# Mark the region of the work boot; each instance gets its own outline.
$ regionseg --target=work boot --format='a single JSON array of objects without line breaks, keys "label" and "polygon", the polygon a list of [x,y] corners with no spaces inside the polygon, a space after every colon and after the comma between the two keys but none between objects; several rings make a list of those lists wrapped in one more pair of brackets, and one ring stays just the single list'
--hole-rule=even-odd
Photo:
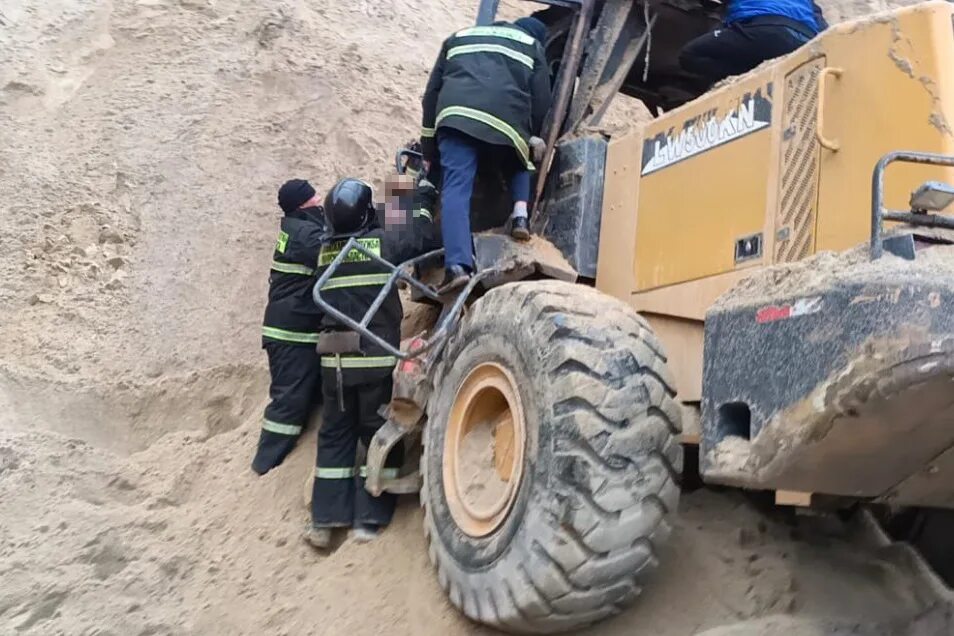
[{"label": "work boot", "polygon": [[368,543],[373,541],[379,537],[381,529],[380,526],[369,524],[362,524],[353,529],[353,538],[358,543]]},{"label": "work boot", "polygon": [[281,464],[294,448],[297,442],[297,436],[284,435],[262,429],[255,456],[252,462],[252,469],[259,475],[263,475]]},{"label": "work boot", "polygon": [[303,537],[305,541],[315,548],[322,550],[328,549],[331,544],[332,532],[331,528],[309,525],[305,532]]},{"label": "work boot", "polygon": [[511,219],[511,229],[510,231],[511,237],[518,241],[528,241],[530,237],[529,221],[527,216],[516,216]]},{"label": "work boot", "polygon": [[459,289],[463,287],[469,282],[471,275],[469,271],[464,267],[460,265],[451,265],[445,269],[445,277],[437,291],[438,295],[443,295]]}]

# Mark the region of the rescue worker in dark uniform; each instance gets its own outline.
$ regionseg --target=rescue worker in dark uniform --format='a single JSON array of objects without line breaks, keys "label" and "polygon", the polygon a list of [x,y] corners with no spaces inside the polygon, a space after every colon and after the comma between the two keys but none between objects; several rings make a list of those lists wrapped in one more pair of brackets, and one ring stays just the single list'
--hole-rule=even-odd
[{"label": "rescue worker in dark uniform", "polygon": [[[323,422],[319,434],[312,500],[312,522],[304,538],[315,547],[326,548],[330,544],[332,528],[353,528],[356,541],[370,540],[392,520],[397,496],[387,493],[374,498],[365,490],[363,469],[355,464],[359,440],[366,450],[375,432],[385,423],[378,410],[391,401],[392,375],[397,359],[366,338],[360,338],[330,316],[324,316],[318,349],[322,351]],[[439,247],[430,212],[436,195],[434,187],[425,181],[418,187],[419,205],[401,204],[398,219],[390,218],[395,208],[390,200],[384,212],[385,228],[376,219],[371,187],[358,179],[340,180],[329,192],[323,205],[331,235],[320,251],[318,277],[340,253],[349,238],[356,237],[365,248],[395,265]],[[356,250],[352,250],[320,291],[325,302],[359,322],[391,275],[387,269]],[[403,308],[396,285],[368,326],[373,333],[395,347],[399,346]],[[329,354],[325,344],[350,335],[357,344]],[[386,466],[396,474],[403,461],[402,448],[398,447],[387,457]]]},{"label": "rescue worker in dark uniform", "polygon": [[703,79],[707,87],[727,77],[746,73],[765,61],[794,51],[827,27],[820,7],[812,0],[729,0],[723,27],[690,41],[680,53],[680,66]]},{"label": "rescue worker in dark uniform", "polygon": [[321,315],[313,301],[312,291],[316,280],[315,271],[325,229],[324,212],[319,204],[315,189],[306,180],[294,179],[285,183],[278,192],[278,204],[285,213],[274,252],[269,281],[269,296],[264,318],[263,345],[268,357],[271,376],[270,401],[265,410],[261,434],[252,467],[255,472],[261,475],[281,464],[294,447],[310,415],[321,402],[321,384],[320,361],[315,349],[320,329]]},{"label": "rescue worker in dark uniform", "polygon": [[528,203],[530,198],[530,179],[534,159],[540,160],[546,145],[539,136],[551,102],[550,77],[543,46],[547,33],[546,25],[537,18],[519,18],[514,24],[500,23],[463,29],[446,39],[431,73],[422,101],[423,113],[421,140],[424,159],[427,164],[439,161],[441,172],[441,212],[446,274],[443,290],[447,291],[464,285],[473,270],[473,247],[470,226],[470,202],[479,161],[493,162],[509,175],[514,206],[510,221],[512,237],[522,240],[529,239]]}]

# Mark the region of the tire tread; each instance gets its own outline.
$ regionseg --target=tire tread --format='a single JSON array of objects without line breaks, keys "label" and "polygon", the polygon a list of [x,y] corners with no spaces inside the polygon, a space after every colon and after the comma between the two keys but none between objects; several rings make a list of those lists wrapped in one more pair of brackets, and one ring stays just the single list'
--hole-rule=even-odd
[{"label": "tire tread", "polygon": [[[515,536],[511,548],[488,569],[468,573],[442,545],[428,501],[427,475],[422,493],[429,552],[452,603],[473,620],[515,633],[551,633],[580,628],[619,612],[639,594],[647,576],[659,563],[658,545],[671,531],[670,519],[678,504],[681,449],[677,441],[681,415],[664,353],[646,321],[621,302],[586,287],[553,281],[512,283],[492,290],[472,307],[444,351],[454,351],[455,341],[473,337],[473,329],[484,329],[505,317],[512,324],[515,313],[547,346],[540,380],[556,387],[571,386],[578,392],[552,403],[550,418],[561,432],[553,449],[559,463],[573,468],[552,473],[551,492],[536,496],[528,504],[521,540]],[[452,360],[444,360],[434,372],[439,379]],[[627,401],[640,400],[627,411]]]}]

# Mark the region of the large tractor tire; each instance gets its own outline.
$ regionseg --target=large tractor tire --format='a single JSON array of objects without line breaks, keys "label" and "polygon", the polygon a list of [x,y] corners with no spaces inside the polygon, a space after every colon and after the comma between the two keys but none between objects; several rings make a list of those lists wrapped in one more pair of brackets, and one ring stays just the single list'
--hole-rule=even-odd
[{"label": "large tractor tire", "polygon": [[638,595],[647,575],[658,565],[660,543],[666,539],[678,501],[677,474],[681,468],[680,417],[664,355],[648,324],[625,304],[587,287],[554,281],[517,283],[494,289],[474,304],[447,346],[438,368],[425,431],[424,484],[421,495],[430,555],[449,600],[469,618],[503,630],[527,633],[552,633],[582,627],[617,613]]}]

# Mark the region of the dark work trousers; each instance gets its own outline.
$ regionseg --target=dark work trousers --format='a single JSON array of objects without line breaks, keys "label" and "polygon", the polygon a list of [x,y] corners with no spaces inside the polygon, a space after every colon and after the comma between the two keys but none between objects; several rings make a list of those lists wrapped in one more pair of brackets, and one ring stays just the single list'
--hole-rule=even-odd
[{"label": "dark work trousers", "polygon": [[253,470],[260,475],[281,464],[294,447],[313,410],[319,406],[322,398],[320,357],[313,344],[295,344],[266,341],[264,347],[268,357],[271,376],[270,401],[265,410],[262,429],[256,453],[252,463]]},{"label": "dark work trousers", "polygon": [[753,69],[764,61],[790,53],[809,40],[807,36],[789,27],[763,23],[753,24],[742,21],[713,31],[690,41],[680,53],[680,65],[687,71],[703,78],[708,86],[728,77],[745,73]]},{"label": "dark work trousers", "polygon": [[[340,409],[337,393],[337,380],[334,369],[326,369],[323,378],[323,419],[318,439],[318,448],[312,499],[312,522],[315,527],[349,527],[356,525],[386,526],[391,522],[398,497],[387,492],[375,498],[366,491],[363,466],[357,466],[356,458],[359,440],[366,450],[377,430],[384,424],[384,420],[378,413],[379,409],[390,402],[392,390],[392,377],[388,377],[373,383],[348,385],[347,378],[342,388],[344,411]],[[397,445],[384,463],[396,473],[403,462],[403,445]]]},{"label": "dark work trousers", "polygon": [[509,146],[489,144],[451,128],[440,128],[437,133],[442,179],[441,204],[442,234],[445,251],[445,266],[460,265],[473,271],[473,247],[470,222],[470,205],[479,161],[495,161],[504,168],[510,177],[511,193],[514,201],[530,201],[530,172],[518,166],[516,150]]}]

